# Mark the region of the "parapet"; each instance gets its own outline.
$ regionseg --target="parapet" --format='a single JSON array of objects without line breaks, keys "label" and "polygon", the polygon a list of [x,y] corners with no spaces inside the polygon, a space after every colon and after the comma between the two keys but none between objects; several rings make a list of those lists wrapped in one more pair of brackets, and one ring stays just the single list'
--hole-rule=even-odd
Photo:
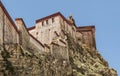
[{"label": "parapet", "polygon": [[89,25],[91,26],[81,26],[77,27],[77,31],[80,32],[85,32],[90,31],[94,33],[95,33],[95,26],[91,25],[93,26]]}]

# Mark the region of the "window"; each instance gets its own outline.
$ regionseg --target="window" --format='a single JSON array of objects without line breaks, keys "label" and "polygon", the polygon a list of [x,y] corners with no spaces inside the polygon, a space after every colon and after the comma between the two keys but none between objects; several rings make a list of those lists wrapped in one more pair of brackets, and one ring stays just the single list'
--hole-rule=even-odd
[{"label": "window", "polygon": [[42,26],[44,26],[44,22],[42,22]]},{"label": "window", "polygon": [[48,24],[48,20],[46,20],[46,24]]},{"label": "window", "polygon": [[38,32],[36,32],[36,35],[38,35]]},{"label": "window", "polygon": [[52,23],[54,23],[54,18],[52,18]]}]

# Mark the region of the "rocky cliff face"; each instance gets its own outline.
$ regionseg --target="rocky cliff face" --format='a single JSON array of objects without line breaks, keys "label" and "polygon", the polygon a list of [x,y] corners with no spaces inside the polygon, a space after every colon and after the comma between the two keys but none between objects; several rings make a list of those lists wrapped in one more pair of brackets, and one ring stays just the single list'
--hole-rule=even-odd
[{"label": "rocky cliff face", "polygon": [[[56,55],[53,55],[48,53],[42,54],[37,54],[37,56],[34,52],[34,49],[27,48],[27,49],[22,48],[20,45],[16,44],[6,44],[0,48],[1,53],[0,58],[0,76],[117,76],[117,72],[114,69],[110,68],[109,67],[108,63],[105,61],[97,51],[98,50],[92,50],[84,44],[80,45],[76,42],[75,42],[73,38],[68,35],[67,41],[68,43],[69,49],[68,47],[69,55],[68,59],[66,59],[62,56],[63,57],[56,57]],[[57,51],[59,51],[59,47],[58,50],[56,47]]]}]

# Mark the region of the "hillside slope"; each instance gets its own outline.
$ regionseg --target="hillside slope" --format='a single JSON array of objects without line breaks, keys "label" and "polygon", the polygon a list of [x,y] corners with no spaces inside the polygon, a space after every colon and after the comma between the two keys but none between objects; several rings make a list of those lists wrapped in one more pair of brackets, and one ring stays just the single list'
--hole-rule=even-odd
[{"label": "hillside slope", "polygon": [[[97,50],[92,50],[84,44],[80,45],[76,42],[75,42],[73,38],[68,35],[67,40],[69,48],[68,47],[69,55],[69,59],[66,59],[62,57],[57,57],[54,55],[47,53],[43,54],[39,54],[39,52],[36,56],[34,53],[34,49],[26,48],[28,49],[21,48],[23,47],[18,44],[5,44],[4,47],[1,47],[0,64],[0,76],[117,76],[117,72],[114,69],[110,68],[109,67],[108,62],[104,60],[98,52]],[[57,50],[59,51],[60,50],[56,48],[56,50]]]}]

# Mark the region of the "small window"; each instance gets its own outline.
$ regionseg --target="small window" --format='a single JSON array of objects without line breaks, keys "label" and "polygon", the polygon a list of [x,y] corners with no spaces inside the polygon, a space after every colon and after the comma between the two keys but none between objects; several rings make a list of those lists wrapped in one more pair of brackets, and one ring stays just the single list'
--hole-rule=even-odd
[{"label": "small window", "polygon": [[46,24],[48,24],[48,20],[46,20]]},{"label": "small window", "polygon": [[54,23],[54,18],[52,18],[52,23]]},{"label": "small window", "polygon": [[42,22],[42,26],[44,26],[44,22]]},{"label": "small window", "polygon": [[36,32],[36,35],[38,35],[38,32]]}]

